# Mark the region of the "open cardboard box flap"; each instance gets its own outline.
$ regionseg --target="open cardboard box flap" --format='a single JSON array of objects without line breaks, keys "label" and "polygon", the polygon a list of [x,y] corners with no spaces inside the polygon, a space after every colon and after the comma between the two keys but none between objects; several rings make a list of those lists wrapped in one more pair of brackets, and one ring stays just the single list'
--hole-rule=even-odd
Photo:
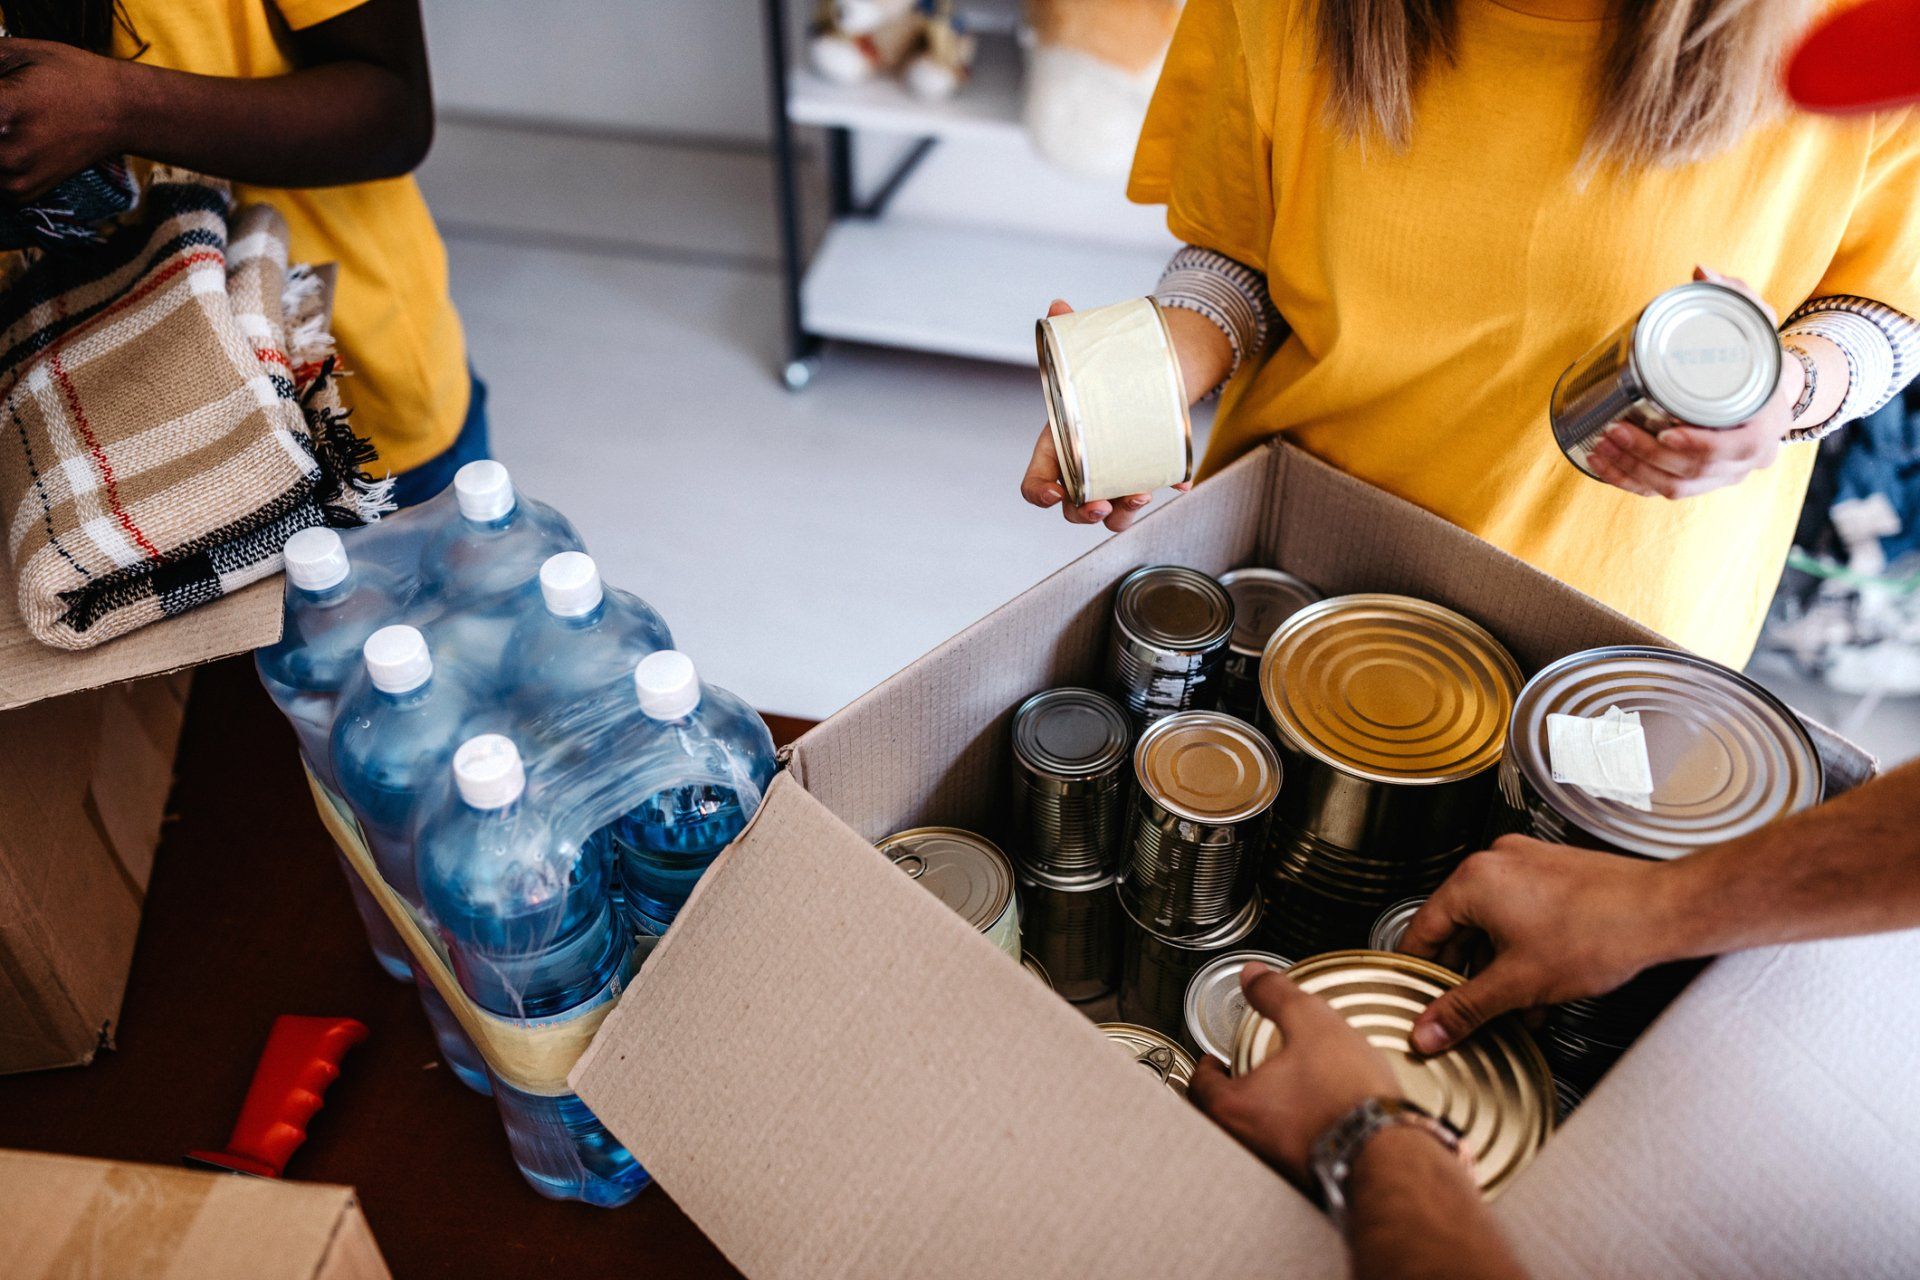
[{"label": "open cardboard box flap", "polygon": [[[1039,1276],[1168,1275],[1324,1277],[1345,1272],[1337,1237],[1306,1201],[1108,1046],[1087,1022],[880,857],[870,840],[931,821],[997,831],[1008,783],[1005,741],[1011,707],[1037,688],[1096,680],[1114,583],[1133,566],[1170,561],[1217,573],[1246,562],[1278,565],[1331,593],[1387,589],[1437,600],[1486,624],[1529,671],[1578,648],[1661,638],[1454,527],[1283,445],[1260,451],[1096,548],[897,675],[800,740],[748,833],[716,864],[573,1074],[578,1091],[743,1272],[758,1279],[818,1275]],[[1914,972],[1920,937],[1902,936],[1743,955],[1715,964],[1621,1062],[1497,1207],[1523,1254],[1542,1276],[1892,1274],[1920,1252],[1920,1217],[1908,1202],[1920,1180],[1920,1021],[1901,1013],[1888,975]],[[1868,777],[1872,758],[1814,725],[1832,792]]]}]

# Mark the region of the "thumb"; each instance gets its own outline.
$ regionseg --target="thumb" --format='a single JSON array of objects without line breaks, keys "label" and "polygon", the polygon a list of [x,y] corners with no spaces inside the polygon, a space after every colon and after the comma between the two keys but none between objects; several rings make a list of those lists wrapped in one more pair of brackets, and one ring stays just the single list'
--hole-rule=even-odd
[{"label": "thumb", "polygon": [[1417,1020],[1411,1034],[1413,1048],[1422,1055],[1434,1054],[1455,1046],[1487,1022],[1507,1012],[1539,1003],[1520,969],[1497,958],[1487,969],[1441,995]]},{"label": "thumb", "polygon": [[1063,300],[1056,299],[1051,302],[1047,312],[1049,318],[1073,312],[1073,308]]}]

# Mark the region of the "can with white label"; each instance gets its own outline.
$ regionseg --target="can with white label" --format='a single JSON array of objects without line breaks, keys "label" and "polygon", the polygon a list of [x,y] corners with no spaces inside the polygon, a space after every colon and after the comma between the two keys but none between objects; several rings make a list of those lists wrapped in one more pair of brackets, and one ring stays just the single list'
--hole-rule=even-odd
[{"label": "can with white label", "polygon": [[1771,319],[1759,305],[1736,289],[1710,282],[1693,282],[1668,290],[1568,368],[1557,382],[1550,399],[1550,421],[1558,446],[1575,467],[1592,477],[1588,459],[1610,424],[1624,419],[1656,432],[1677,423],[1712,429],[1735,427],[1756,415],[1774,394],[1782,369],[1783,350]]},{"label": "can with white label", "polygon": [[1193,463],[1189,402],[1170,331],[1159,305],[1149,297],[1043,319],[1037,326],[1038,357],[1049,423],[1068,500],[1076,504],[1143,493],[1191,479]]}]

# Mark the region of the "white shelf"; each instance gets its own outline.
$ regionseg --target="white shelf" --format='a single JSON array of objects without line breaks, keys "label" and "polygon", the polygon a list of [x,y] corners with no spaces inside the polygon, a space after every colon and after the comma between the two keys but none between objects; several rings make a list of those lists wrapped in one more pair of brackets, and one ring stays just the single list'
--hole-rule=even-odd
[{"label": "white shelf", "polygon": [[1167,259],[1164,247],[1094,243],[894,215],[872,221],[844,220],[831,227],[807,274],[802,291],[808,330],[823,336],[1026,365],[1035,363],[1034,325],[1054,296],[1087,308],[1149,293]]},{"label": "white shelf", "polygon": [[971,79],[949,100],[927,102],[909,93],[896,77],[883,77],[858,85],[840,85],[821,78],[803,63],[789,74],[788,114],[795,123],[937,137],[1009,137],[1023,134],[1022,57],[1016,41],[1006,36],[985,35],[979,41],[979,52]]}]

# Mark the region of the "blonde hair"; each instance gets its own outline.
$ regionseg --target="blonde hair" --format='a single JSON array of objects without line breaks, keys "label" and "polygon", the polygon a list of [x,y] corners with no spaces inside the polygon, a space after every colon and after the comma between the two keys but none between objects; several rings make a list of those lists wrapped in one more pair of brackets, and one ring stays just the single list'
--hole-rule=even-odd
[{"label": "blonde hair", "polygon": [[[1685,164],[1723,151],[1776,105],[1779,67],[1789,41],[1804,27],[1808,0],[1617,0],[1592,87],[1593,114],[1584,159],[1629,167]],[[1456,51],[1456,0],[1317,0],[1316,49],[1328,77],[1328,109],[1336,124],[1351,137],[1379,136],[1398,148],[1412,138],[1415,92],[1435,63],[1451,63]]]}]

